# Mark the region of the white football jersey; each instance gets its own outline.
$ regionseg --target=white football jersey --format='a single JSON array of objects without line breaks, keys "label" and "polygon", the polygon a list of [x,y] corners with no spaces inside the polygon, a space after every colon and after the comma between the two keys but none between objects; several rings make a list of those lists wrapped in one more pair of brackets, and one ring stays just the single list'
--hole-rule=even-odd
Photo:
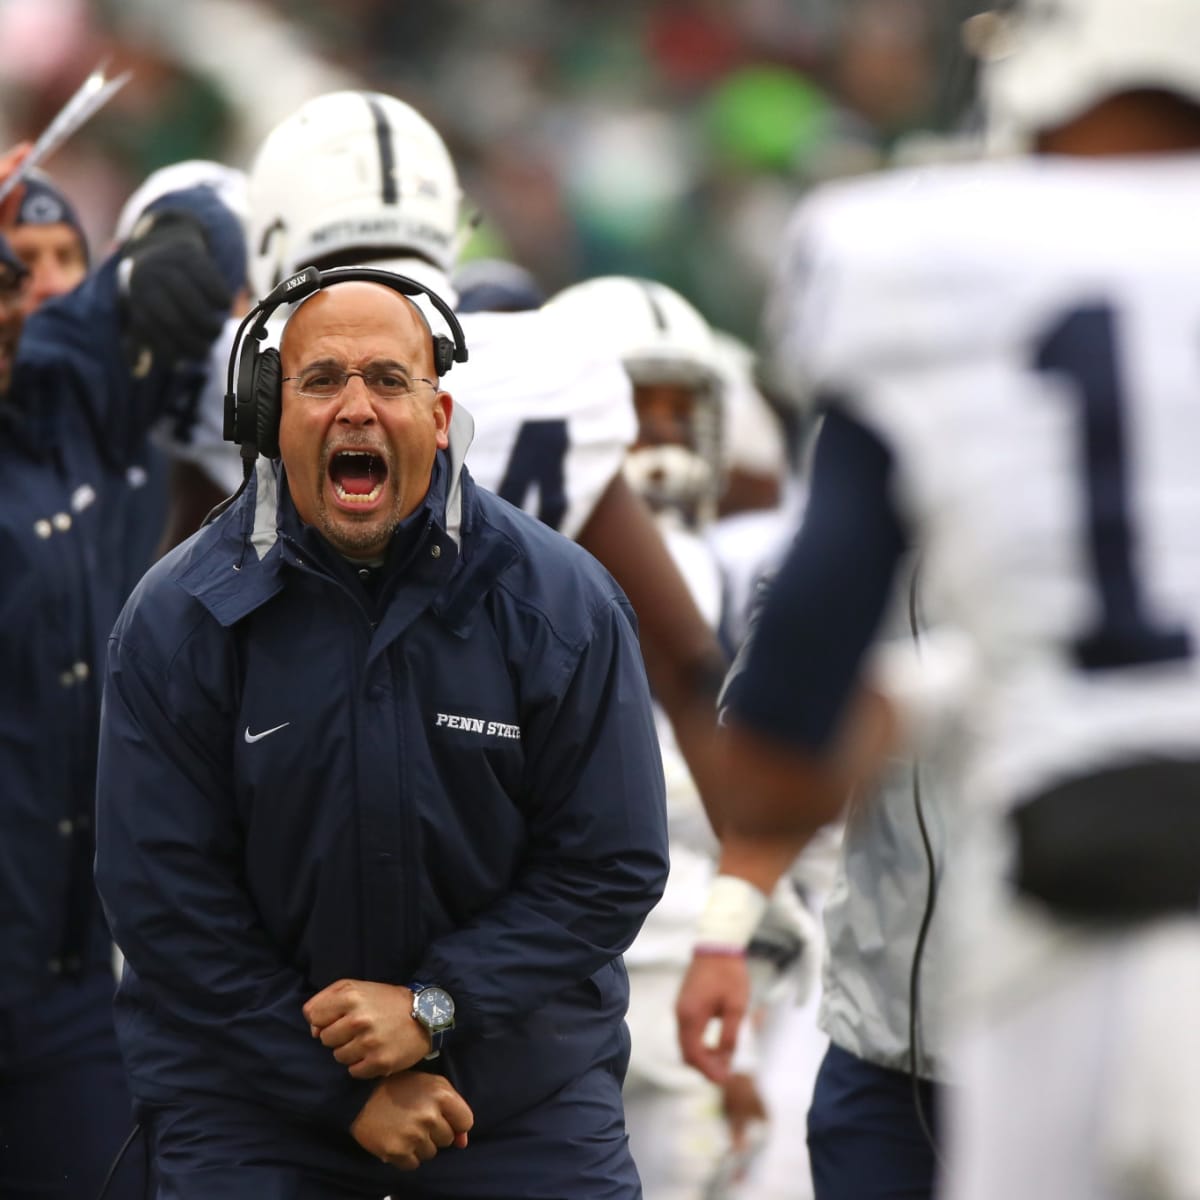
[{"label": "white football jersey", "polygon": [[513,313],[467,313],[460,316],[470,357],[445,377],[445,388],[475,417],[475,438],[465,462],[476,482],[522,508],[569,537],[576,539],[605,490],[616,476],[638,431],[630,380],[618,358],[600,348],[585,331],[571,330],[541,311]]},{"label": "white football jersey", "polygon": [[[620,471],[627,450],[636,437],[637,424],[629,378],[618,358],[597,348],[585,331],[574,330],[540,311],[514,313],[471,313],[460,316],[470,360],[456,364],[444,380],[445,389],[475,418],[475,437],[465,461],[476,482],[524,509],[571,538],[577,537],[606,488]],[[172,420],[159,429],[159,437],[170,454],[200,465],[217,484],[232,493],[242,480],[242,465],[237,445],[222,440],[226,366],[237,322],[231,322],[213,348],[210,373],[192,422]],[[423,304],[436,330],[444,327],[435,311]],[[267,344],[276,344],[279,325],[274,319]]]},{"label": "white football jersey", "polygon": [[971,637],[979,660],[969,697],[967,791],[972,799],[1000,808],[1063,779],[1146,753],[1200,754],[1200,243],[1195,233],[1200,158],[1173,161],[1037,159],[909,172],[827,188],[802,207],[790,231],[785,271],[769,312],[781,368],[839,402],[888,446],[894,458],[894,497],[923,551],[922,585],[935,609]]}]

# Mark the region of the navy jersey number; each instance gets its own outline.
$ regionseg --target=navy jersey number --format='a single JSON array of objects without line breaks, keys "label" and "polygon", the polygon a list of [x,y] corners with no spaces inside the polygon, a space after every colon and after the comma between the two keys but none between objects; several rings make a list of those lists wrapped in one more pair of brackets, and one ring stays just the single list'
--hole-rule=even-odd
[{"label": "navy jersey number", "polygon": [[1102,603],[1096,625],[1074,644],[1077,661],[1084,669],[1093,670],[1153,663],[1188,657],[1192,651],[1188,631],[1159,624],[1147,612],[1133,566],[1137,532],[1130,514],[1128,468],[1124,422],[1124,405],[1117,359],[1116,321],[1111,308],[1095,307],[1073,310],[1039,342],[1034,361],[1038,370],[1064,372],[1075,382],[1079,403],[1082,464],[1086,478],[1088,506],[1088,552]]},{"label": "navy jersey number", "polygon": [[538,490],[538,507],[536,515],[543,523],[557,530],[561,525],[567,506],[565,483],[565,460],[568,447],[567,422],[561,419],[524,422],[519,431],[498,494],[514,505],[524,508],[530,488]]}]

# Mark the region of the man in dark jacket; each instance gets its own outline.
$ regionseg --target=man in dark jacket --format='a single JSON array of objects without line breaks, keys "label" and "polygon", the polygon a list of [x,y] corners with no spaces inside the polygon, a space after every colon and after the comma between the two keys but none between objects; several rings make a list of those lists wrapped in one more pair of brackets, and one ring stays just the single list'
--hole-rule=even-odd
[{"label": "man in dark jacket", "polygon": [[[134,583],[124,550],[135,493],[129,478],[150,426],[168,403],[180,360],[205,357],[245,263],[238,221],[207,191],[166,196],[137,233],[70,294],[48,301],[22,325],[23,266],[0,242],[0,1194],[7,1198],[94,1197],[133,1120],[112,1022],[112,946],[92,883],[92,820],[102,655],[108,633]],[[141,1186],[122,1171],[108,1199],[140,1194]],[[0,157],[0,180],[15,166],[16,156]]]},{"label": "man in dark jacket", "polygon": [[13,223],[6,235],[13,251],[29,271],[29,282],[24,305],[26,315],[31,315],[45,302],[72,290],[85,279],[89,268],[89,249],[86,235],[74,206],[60,188],[47,176],[35,170],[25,179],[24,192]]},{"label": "man in dark jacket", "polygon": [[261,459],[243,496],[219,518],[155,565],[126,607],[110,642],[98,796],[97,882],[126,963],[116,1017],[133,1087],[169,1197],[565,1197],[634,1199],[641,1190],[626,1144],[619,1091],[628,1053],[622,956],[666,882],[666,834],[661,764],[632,612],[621,591],[588,554],[474,483],[461,463],[471,421],[439,387],[428,326],[410,301],[383,285],[355,281],[322,289],[295,309],[282,338],[281,464]]}]

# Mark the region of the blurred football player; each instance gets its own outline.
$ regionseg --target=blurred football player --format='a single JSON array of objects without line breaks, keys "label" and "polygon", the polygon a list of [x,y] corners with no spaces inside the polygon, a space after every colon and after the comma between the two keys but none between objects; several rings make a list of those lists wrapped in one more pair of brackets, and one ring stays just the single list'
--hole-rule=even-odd
[{"label": "blurred football player", "polygon": [[[919,766],[906,757],[890,762],[872,795],[856,805],[853,820],[828,826],[804,851],[791,873],[814,909],[822,912],[824,953],[817,1007],[779,1011],[772,1026],[770,1059],[786,1058],[786,1065],[763,1077],[773,1112],[794,1112],[791,1130],[807,1128],[807,1140],[773,1138],[756,1170],[756,1182],[786,1177],[794,1188],[808,1182],[818,1200],[887,1200],[899,1194],[915,1198],[933,1196],[940,1109],[932,1082],[943,1077],[945,1036],[938,1010],[944,991],[944,920],[935,900],[945,868],[944,848],[951,824],[946,791],[937,775],[935,747],[924,747]],[[752,509],[719,519],[707,535],[722,563],[730,602],[724,625],[729,645],[740,646],[755,612],[761,609],[763,588],[786,556],[803,509],[809,456],[803,443],[796,447],[797,468],[783,489],[786,502],[775,509]],[[928,636],[919,634],[917,594],[905,586],[882,625],[880,655],[912,675],[914,651],[929,659]],[[779,397],[792,421],[813,429],[812,398],[801,389]],[[725,428],[754,426],[752,418],[727,422]],[[737,675],[747,652],[742,645],[732,672]]]},{"label": "blurred football player", "polygon": [[[814,380],[827,402],[804,528],[776,582],[731,709],[726,747],[742,800],[723,830],[722,864],[701,929],[711,951],[695,955],[678,1004],[687,1057],[719,1074],[747,991],[737,954],[779,873],[814,830],[840,812],[849,787],[892,743],[897,715],[865,686],[862,664],[907,547],[919,549],[924,590],[970,641],[973,667],[964,676],[959,784],[968,826],[949,848],[962,883],[945,906],[958,931],[955,975],[961,983],[944,1195],[953,1200],[1182,1200],[1200,1194],[1200,1029],[1193,1000],[1200,985],[1200,724],[1200,554],[1200,481],[1192,461],[1200,439],[1200,252],[1191,233],[1200,174],[1200,8],[1188,0],[1026,0],[993,22],[982,84],[992,135],[1037,156],[909,173],[824,190],[801,208],[782,261],[776,335],[795,372]],[[724,1022],[718,1046],[706,1047],[702,1031],[713,1016]]]},{"label": "blurred football player", "polygon": [[[694,782],[663,713],[659,710],[659,739],[666,774],[671,867],[666,891],[625,956],[630,975],[631,1060],[623,1092],[630,1143],[648,1200],[699,1200],[715,1182],[724,1155],[732,1151],[743,1173],[749,1163],[743,1151],[760,1142],[767,1113],[754,1081],[756,1062],[749,1033],[735,1075],[720,1089],[683,1063],[668,1013],[690,953],[693,932],[715,870],[716,845]],[[625,276],[604,276],[568,287],[548,301],[545,314],[565,324],[594,329],[621,361],[631,380],[639,429],[624,461],[625,478],[652,510],[671,555],[711,629],[721,624],[725,590],[720,564],[703,536],[716,514],[722,483],[723,379],[714,335],[706,320],[682,295],[657,281]],[[802,955],[806,969],[815,957],[814,926],[785,881],[778,890],[770,927],[757,933],[764,992],[794,995],[794,979],[780,980]]]}]

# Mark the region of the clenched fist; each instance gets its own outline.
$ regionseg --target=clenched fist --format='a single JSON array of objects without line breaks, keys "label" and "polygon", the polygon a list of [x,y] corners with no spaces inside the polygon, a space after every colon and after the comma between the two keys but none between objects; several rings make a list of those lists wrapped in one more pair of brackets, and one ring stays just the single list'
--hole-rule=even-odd
[{"label": "clenched fist", "polygon": [[407,1069],[423,1059],[431,1050],[431,1034],[412,1017],[412,991],[406,987],[368,981],[344,979],[333,983],[311,998],[304,1006],[303,1011],[313,1033],[327,1047],[333,1050],[335,1059],[349,1069],[350,1076],[361,1079],[385,1076]]},{"label": "clenched fist", "polygon": [[403,1170],[411,1170],[431,1159],[441,1150],[453,1145],[463,1148],[467,1145],[467,1133],[473,1124],[473,1115],[467,1103],[443,1076],[421,1072],[407,1071],[381,1080],[351,1126],[350,1132],[362,1147],[377,1158]]}]

